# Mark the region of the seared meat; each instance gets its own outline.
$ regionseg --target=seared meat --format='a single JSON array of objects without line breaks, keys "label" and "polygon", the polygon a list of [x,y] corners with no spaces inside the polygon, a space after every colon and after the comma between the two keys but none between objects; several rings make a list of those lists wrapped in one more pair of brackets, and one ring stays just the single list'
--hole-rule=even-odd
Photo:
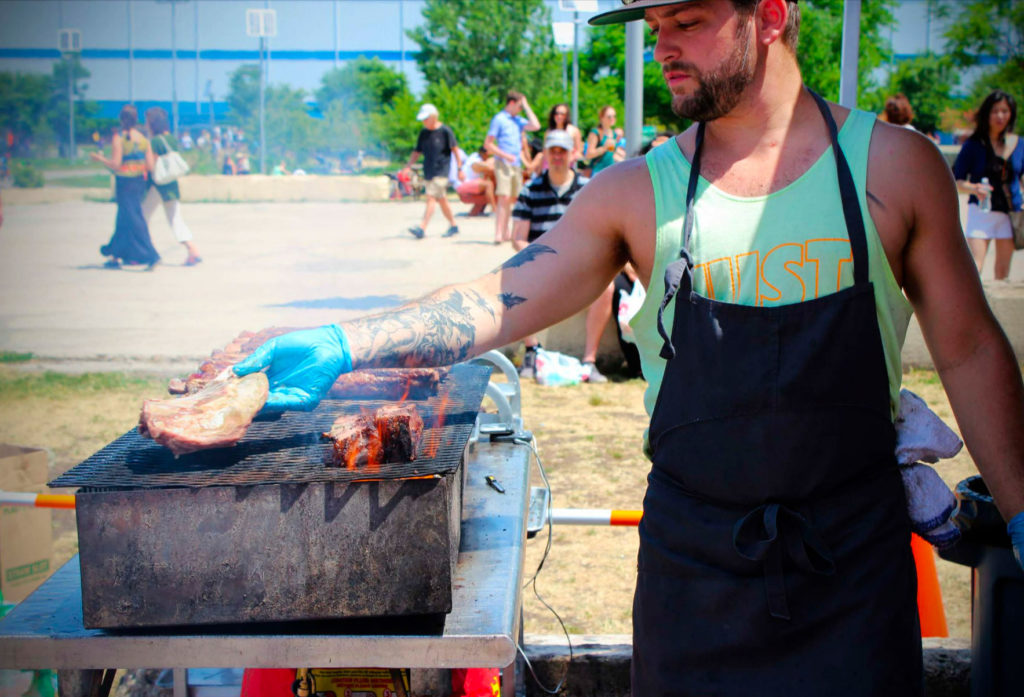
[{"label": "seared meat", "polygon": [[429,397],[436,393],[440,381],[446,372],[447,368],[408,368],[406,369],[371,369],[357,370],[340,376],[330,389],[327,396],[336,399],[374,399],[389,400],[420,399]]},{"label": "seared meat", "polygon": [[374,416],[377,431],[381,439],[384,462],[409,462],[416,459],[416,451],[422,438],[424,422],[415,406],[410,404],[386,405],[378,409]]},{"label": "seared meat", "polygon": [[335,420],[330,431],[322,435],[332,441],[332,450],[327,464],[350,469],[387,463],[402,463],[416,460],[416,451],[422,438],[424,423],[415,405],[401,405],[383,406],[371,415],[344,415]]},{"label": "seared meat", "polygon": [[205,449],[232,446],[240,440],[268,397],[269,385],[264,373],[255,373],[240,379],[228,371],[194,394],[165,400],[146,400],[143,405],[138,428],[140,434],[169,448],[176,456]]}]

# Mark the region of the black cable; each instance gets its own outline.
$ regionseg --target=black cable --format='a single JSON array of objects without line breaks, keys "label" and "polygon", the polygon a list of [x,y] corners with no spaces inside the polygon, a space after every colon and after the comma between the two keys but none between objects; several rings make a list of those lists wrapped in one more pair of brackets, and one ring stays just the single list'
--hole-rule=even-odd
[{"label": "black cable", "polygon": [[523,648],[517,641],[516,646],[519,653],[523,658],[530,673],[540,689],[547,694],[556,695],[561,691],[569,674],[573,657],[573,651],[570,637],[564,622],[555,610],[541,597],[536,584],[537,578],[548,556],[552,545],[553,527],[551,512],[552,492],[539,453],[534,442],[514,437],[513,442],[530,448],[537,463],[541,477],[548,494],[547,503],[547,538],[544,552],[535,572],[529,580],[523,585],[524,589],[532,585],[535,596],[554,616],[561,627],[566,638],[569,651],[569,659],[565,674],[554,689],[547,688],[537,676]]}]

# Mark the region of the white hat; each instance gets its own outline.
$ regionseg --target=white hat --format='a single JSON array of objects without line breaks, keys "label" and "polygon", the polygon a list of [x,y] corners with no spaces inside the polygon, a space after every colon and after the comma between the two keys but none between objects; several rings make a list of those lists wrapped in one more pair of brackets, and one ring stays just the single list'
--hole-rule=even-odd
[{"label": "white hat", "polygon": [[424,121],[430,117],[438,115],[438,109],[432,104],[426,102],[419,110],[416,117],[416,121]]},{"label": "white hat", "polygon": [[566,130],[551,130],[546,133],[544,144],[544,148],[559,147],[571,152],[575,146],[572,138]]}]

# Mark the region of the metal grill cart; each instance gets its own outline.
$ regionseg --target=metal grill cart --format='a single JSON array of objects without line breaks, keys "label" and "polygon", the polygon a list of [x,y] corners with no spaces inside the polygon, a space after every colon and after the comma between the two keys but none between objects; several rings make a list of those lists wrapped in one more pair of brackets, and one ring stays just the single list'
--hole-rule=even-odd
[{"label": "metal grill cart", "polygon": [[[329,470],[323,482],[323,466],[286,468],[290,481],[268,481],[267,448],[260,447],[260,432],[270,429],[291,448],[317,451],[326,446],[293,436],[309,430],[309,422],[292,431],[281,425],[256,425],[224,462],[214,463],[225,486],[195,487],[173,478],[193,475],[211,463],[173,464],[172,483],[149,487],[154,472],[166,476],[166,465],[138,455],[151,445],[144,442],[98,464],[95,458],[133,436],[127,434],[85,462],[88,479],[77,504],[80,539],[93,541],[0,622],[0,668],[58,669],[63,697],[101,696],[112,678],[112,667],[231,668],[371,667],[412,669],[413,687],[439,685],[438,669],[465,667],[504,667],[503,693],[515,694],[516,645],[521,635],[521,591],[531,450],[511,438],[522,433],[517,376],[508,362],[499,355],[490,358],[509,376],[509,384],[487,383],[490,366],[456,366],[460,391],[472,393],[441,427],[425,434],[424,444],[440,438],[439,447],[413,463],[421,470],[392,481],[343,481],[344,470]],[[354,554],[375,541],[374,530],[395,541],[378,547],[379,554],[404,556],[385,560],[381,573],[338,571],[355,590],[334,607],[325,606],[341,586],[322,592],[307,586],[319,578],[309,564],[296,570],[298,560],[281,551],[315,535],[313,510],[325,521],[342,520],[336,539],[316,542]],[[255,538],[274,528],[259,529],[258,517],[235,509],[239,501],[257,501],[262,516],[276,509],[300,534],[285,537],[283,548],[264,538],[270,554],[260,558],[259,589],[276,602],[246,603],[231,595],[231,584],[210,585],[219,563],[235,583],[248,582],[231,567],[251,568],[259,545],[246,543],[246,554],[235,556],[215,540],[225,538],[238,545],[248,538],[216,515],[221,508]],[[185,539],[193,548],[191,557],[176,549],[144,550],[135,543],[155,544],[149,529]],[[420,523],[435,528],[429,553],[417,555],[402,537],[418,539]],[[497,414],[477,413],[484,391],[500,407]],[[154,576],[151,569],[162,565],[164,553],[179,576]],[[222,526],[214,540],[191,536],[200,526]],[[295,611],[274,588],[292,583]],[[292,579],[299,577],[317,602],[304,602]],[[402,516],[433,499],[433,509],[412,520]],[[145,476],[135,488],[113,487],[129,476]],[[417,586],[425,572],[447,577],[450,557],[450,577]],[[321,419],[328,423],[341,406],[328,404]],[[450,593],[450,612],[445,594],[429,599],[435,585]],[[252,486],[239,486],[234,476],[257,478]],[[350,515],[338,512],[364,498],[369,507],[350,506]],[[168,505],[176,508],[177,517],[159,515]],[[444,529],[449,516],[457,522],[449,535]],[[488,476],[502,483],[503,493],[488,483]],[[446,447],[458,449],[462,456],[446,457]],[[427,488],[413,492],[401,489],[411,483]],[[374,598],[389,598],[383,612]],[[404,606],[400,601],[410,593],[418,596]],[[131,544],[117,541],[116,528]],[[112,474],[105,462],[123,469]],[[108,552],[120,545],[119,559]],[[448,554],[453,539],[458,554]],[[348,540],[343,530],[356,530]]]}]

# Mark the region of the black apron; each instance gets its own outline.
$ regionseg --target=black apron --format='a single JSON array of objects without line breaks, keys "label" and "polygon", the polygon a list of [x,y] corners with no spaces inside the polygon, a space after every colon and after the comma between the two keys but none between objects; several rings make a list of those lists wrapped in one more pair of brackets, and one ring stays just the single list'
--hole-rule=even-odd
[{"label": "black apron", "polygon": [[[921,695],[922,689],[921,643],[916,601],[916,580],[904,494],[894,455],[895,432],[890,413],[889,387],[868,264],[866,234],[853,178],[838,142],[836,124],[822,98],[814,96],[830,130],[844,214],[854,260],[854,285],[836,293],[788,306],[758,307],[718,302],[693,293],[689,244],[705,124],[699,125],[687,193],[681,258],[666,268],[666,289],[658,320],[667,365],[648,432],[653,461],[641,524],[637,587],[634,602],[633,697],[709,696]],[[666,334],[661,315],[673,295],[676,299],[672,337]]]}]

